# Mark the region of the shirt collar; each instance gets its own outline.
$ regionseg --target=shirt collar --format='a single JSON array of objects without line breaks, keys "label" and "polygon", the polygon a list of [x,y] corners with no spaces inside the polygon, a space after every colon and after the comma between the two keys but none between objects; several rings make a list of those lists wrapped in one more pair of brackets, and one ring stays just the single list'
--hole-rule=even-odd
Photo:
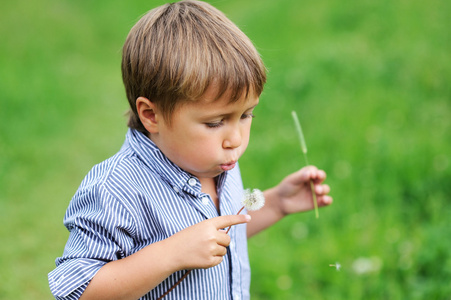
[{"label": "shirt collar", "polygon": [[[165,181],[171,185],[175,192],[184,191],[198,197],[202,194],[200,182],[196,177],[180,168],[166,157],[156,145],[153,141],[148,138],[145,134],[134,129],[129,129],[126,136],[126,143],[136,154],[141,161],[149,168],[160,176]],[[223,172],[217,179],[217,186],[218,194],[220,193],[227,177],[227,172]]]}]

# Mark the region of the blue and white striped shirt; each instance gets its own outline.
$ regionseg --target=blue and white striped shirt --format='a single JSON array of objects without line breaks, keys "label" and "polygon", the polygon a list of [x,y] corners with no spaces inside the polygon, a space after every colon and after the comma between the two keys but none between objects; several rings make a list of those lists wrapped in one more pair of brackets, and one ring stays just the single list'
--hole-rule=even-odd
[{"label": "blue and white striped shirt", "polygon": [[[125,142],[120,151],[109,159],[93,167],[83,181],[70,203],[63,222],[70,232],[69,238],[62,257],[56,259],[56,268],[48,275],[50,288],[56,299],[78,299],[98,270],[108,262],[126,257],[151,244],[167,238],[181,230],[204,220],[218,216],[218,212],[209,195],[201,192],[201,186],[199,180],[169,161],[150,139],[136,130],[129,129]],[[247,249],[246,224],[232,226],[229,233],[231,241],[227,254],[222,263],[212,268],[193,270],[165,299],[249,299],[250,271]],[[243,193],[243,187],[238,166],[233,169],[218,176],[217,187],[221,215],[236,214],[241,207],[240,201]],[[156,299],[171,287],[185,272],[181,271],[173,274],[140,299]],[[181,244],[180,251],[183,256],[183,248]]]}]

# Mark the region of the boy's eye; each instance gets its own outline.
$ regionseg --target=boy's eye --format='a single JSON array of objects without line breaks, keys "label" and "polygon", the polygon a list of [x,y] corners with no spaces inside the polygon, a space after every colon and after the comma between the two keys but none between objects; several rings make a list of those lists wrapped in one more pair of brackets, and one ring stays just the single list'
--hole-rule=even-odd
[{"label": "boy's eye", "polygon": [[[217,122],[209,122],[204,124],[209,128],[217,128],[222,126],[223,124],[224,126],[224,119]],[[244,119],[252,118],[256,117],[252,114],[254,113],[248,113],[241,115],[241,117],[242,121]]]},{"label": "boy's eye", "polygon": [[253,118],[256,116],[252,113],[247,113],[249,114],[243,114],[241,117],[241,119]]},{"label": "boy's eye", "polygon": [[223,121],[222,120],[218,122],[206,123],[204,124],[209,128],[215,128],[219,127],[223,125]]}]

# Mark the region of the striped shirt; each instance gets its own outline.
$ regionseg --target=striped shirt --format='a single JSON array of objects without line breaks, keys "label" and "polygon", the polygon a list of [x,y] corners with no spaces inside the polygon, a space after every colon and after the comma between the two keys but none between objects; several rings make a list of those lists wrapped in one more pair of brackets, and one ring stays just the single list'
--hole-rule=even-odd
[{"label": "striped shirt", "polygon": [[[117,154],[94,167],[84,179],[69,205],[64,220],[64,224],[70,232],[62,257],[56,258],[56,268],[48,274],[50,289],[56,299],[78,299],[98,270],[108,262],[126,257],[151,244],[167,238],[187,227],[207,219],[217,217],[218,212],[209,195],[202,192],[199,180],[181,169],[165,157],[152,141],[143,134],[130,128],[123,146]],[[164,299],[249,299],[250,271],[247,251],[246,224],[232,226],[229,232],[231,239],[227,254],[219,265],[208,269],[195,269],[173,290]],[[243,193],[243,187],[238,166],[233,169],[217,177],[217,188],[221,215],[236,214],[241,207],[240,201]],[[180,271],[173,274],[140,299],[156,299],[163,294],[183,275],[185,271]],[[183,245],[180,245],[180,254],[183,255]]]}]

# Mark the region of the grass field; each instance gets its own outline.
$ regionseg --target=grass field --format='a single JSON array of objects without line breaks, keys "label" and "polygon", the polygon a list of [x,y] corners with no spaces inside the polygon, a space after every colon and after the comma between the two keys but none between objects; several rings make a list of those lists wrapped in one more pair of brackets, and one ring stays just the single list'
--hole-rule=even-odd
[{"label": "grass field", "polygon": [[[304,166],[290,112],[297,110],[308,144],[310,162],[327,171],[335,202],[331,207],[320,210],[320,218],[316,220],[313,212],[290,216],[249,241],[252,271],[251,299],[451,299],[451,34],[451,2],[438,0],[348,1],[261,1],[218,0],[210,2],[226,13],[256,44],[269,70],[268,83],[256,112],[249,149],[240,162],[246,187],[264,189],[273,186],[286,175]],[[114,154],[122,144],[126,129],[124,114],[127,108],[120,72],[121,47],[130,28],[142,14],[163,1],[93,1],[19,0],[2,3],[0,14],[0,299],[51,299],[46,274],[54,268],[54,259],[61,254],[68,235],[61,222],[68,203],[84,176],[92,166]],[[337,262],[343,267],[339,271],[329,265]]]}]

